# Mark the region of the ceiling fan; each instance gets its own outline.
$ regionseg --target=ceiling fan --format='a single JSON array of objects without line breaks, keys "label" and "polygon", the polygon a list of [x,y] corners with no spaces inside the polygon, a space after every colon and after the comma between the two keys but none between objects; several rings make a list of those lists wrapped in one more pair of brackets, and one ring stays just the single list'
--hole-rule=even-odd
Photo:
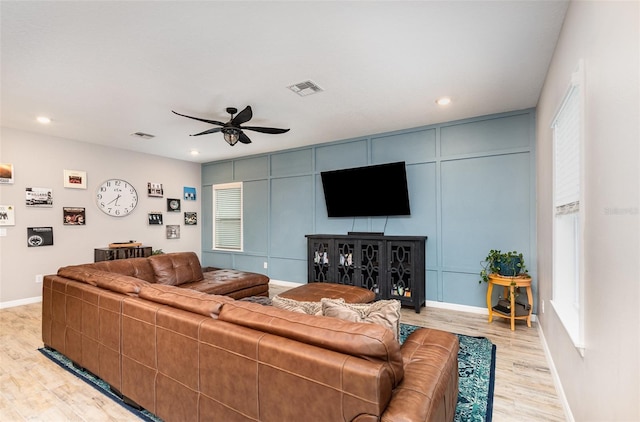
[{"label": "ceiling fan", "polygon": [[204,119],[185,115],[176,112],[172,110],[174,114],[196,120],[220,126],[189,136],[198,136],[213,133],[222,132],[225,140],[229,145],[233,146],[238,142],[248,144],[252,142],[247,135],[242,130],[248,130],[270,134],[280,134],[288,132],[291,129],[285,129],[265,127],[247,126],[240,126],[252,119],[252,108],[248,106],[236,115],[237,109],[233,107],[226,108],[226,112],[231,115],[231,119],[225,123],[213,120]]}]

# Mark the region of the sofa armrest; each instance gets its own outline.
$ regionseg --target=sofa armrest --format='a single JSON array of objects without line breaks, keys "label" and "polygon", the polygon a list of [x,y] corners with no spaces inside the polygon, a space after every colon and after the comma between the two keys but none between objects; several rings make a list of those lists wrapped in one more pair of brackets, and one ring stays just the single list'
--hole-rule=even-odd
[{"label": "sofa armrest", "polygon": [[457,335],[438,330],[424,328],[417,330],[408,337],[401,348],[404,364],[404,377],[401,383],[395,388],[390,402],[382,417],[382,421],[433,421],[442,422],[454,420],[458,391],[458,353],[459,345]]}]

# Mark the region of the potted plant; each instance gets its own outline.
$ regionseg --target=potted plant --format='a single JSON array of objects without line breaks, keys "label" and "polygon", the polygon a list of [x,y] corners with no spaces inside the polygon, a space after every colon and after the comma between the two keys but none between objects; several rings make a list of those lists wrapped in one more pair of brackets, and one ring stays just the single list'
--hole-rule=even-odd
[{"label": "potted plant", "polygon": [[480,273],[481,280],[479,282],[487,282],[490,274],[496,274],[507,277],[515,277],[519,275],[528,273],[522,253],[515,251],[506,252],[504,253],[499,250],[491,250],[485,259],[482,263],[482,269]]}]

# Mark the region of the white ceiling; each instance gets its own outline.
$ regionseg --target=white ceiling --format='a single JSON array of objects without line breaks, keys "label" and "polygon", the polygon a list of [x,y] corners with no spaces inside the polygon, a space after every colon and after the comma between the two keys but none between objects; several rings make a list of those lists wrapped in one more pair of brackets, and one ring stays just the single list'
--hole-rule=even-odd
[{"label": "white ceiling", "polygon": [[[0,2],[1,34],[1,126],[196,162],[205,162],[369,135],[493,113],[535,107],[568,5],[567,1],[316,1],[312,2],[124,1],[4,1]],[[226,106],[241,108],[251,104],[255,117],[245,125],[291,128],[287,134],[271,135],[246,131],[253,144],[228,146],[220,133],[189,137],[214,126],[171,114],[171,109],[183,114],[227,122]],[[290,92],[287,86],[308,80],[314,81],[325,91],[305,98]],[[445,108],[435,105],[436,98],[449,95],[454,102]],[[53,122],[43,126],[34,120],[38,115],[49,115]],[[139,131],[156,135],[149,141],[129,135]],[[192,148],[201,152],[197,157],[188,154]]]}]

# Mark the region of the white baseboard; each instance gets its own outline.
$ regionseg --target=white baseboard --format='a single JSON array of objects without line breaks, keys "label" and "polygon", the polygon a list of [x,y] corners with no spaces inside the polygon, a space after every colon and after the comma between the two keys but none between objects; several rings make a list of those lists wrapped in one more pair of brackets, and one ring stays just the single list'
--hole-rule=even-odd
[{"label": "white baseboard", "polygon": [[566,396],[559,376],[546,341],[541,325],[539,323],[538,327],[538,331],[541,342],[550,370],[558,398],[563,408],[567,422],[575,422],[573,415]]},{"label": "white baseboard", "polygon": [[10,308],[13,307],[25,305],[35,303],[41,302],[42,300],[42,296],[37,296],[39,297],[35,297],[5,302],[0,302],[0,309]]}]

